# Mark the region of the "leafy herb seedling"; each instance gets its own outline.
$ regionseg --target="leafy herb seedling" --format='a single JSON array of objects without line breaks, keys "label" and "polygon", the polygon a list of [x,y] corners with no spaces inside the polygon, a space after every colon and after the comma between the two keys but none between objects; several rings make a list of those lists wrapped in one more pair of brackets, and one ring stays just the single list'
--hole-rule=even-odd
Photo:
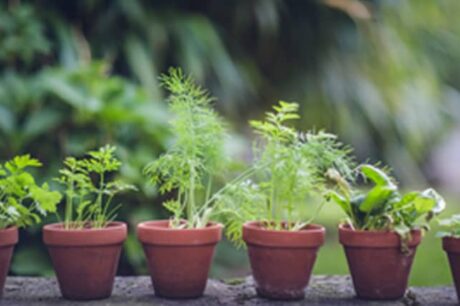
[{"label": "leafy herb seedling", "polygon": [[439,224],[443,229],[444,230],[438,232],[437,235],[439,237],[445,237],[460,238],[460,214],[455,214],[448,218],[439,220]]},{"label": "leafy herb seedling", "polygon": [[433,189],[427,189],[423,191],[413,191],[405,194],[401,194],[394,179],[387,174],[385,170],[372,165],[364,164],[359,167],[358,172],[366,180],[371,181],[374,185],[370,190],[364,191],[353,188],[347,181],[337,173],[333,171],[328,172],[328,178],[337,183],[337,191],[330,191],[327,196],[329,200],[338,204],[348,217],[347,222],[352,229],[360,230],[395,231],[401,236],[403,241],[410,239],[410,231],[418,225],[424,228],[428,229],[428,222],[445,208],[445,200]]},{"label": "leafy herb seedling", "polygon": [[119,180],[114,180],[110,181],[110,174],[119,169],[121,163],[114,155],[115,147],[107,145],[95,151],[90,151],[87,158],[79,159],[72,157],[66,158],[64,162],[64,168],[60,170],[60,177],[55,179],[65,187],[64,193],[65,197],[65,206],[64,225],[65,229],[77,229],[85,227],[102,228],[115,218],[116,213],[120,206],[120,204],[112,208],[110,206],[115,195],[126,190],[136,190],[134,186],[126,184]]},{"label": "leafy herb seedling", "polygon": [[0,228],[4,229],[10,226],[26,227],[41,221],[41,216],[45,216],[56,211],[56,206],[59,202],[61,198],[60,192],[50,191],[48,186],[45,182],[42,186],[37,185],[33,176],[26,169],[40,167],[41,163],[36,159],[32,158],[29,155],[15,156],[13,159],[0,166]]},{"label": "leafy herb seedling", "polygon": [[254,148],[256,158],[253,168],[255,172],[254,180],[246,180],[231,186],[219,197],[220,207],[227,217],[227,236],[237,244],[241,246],[242,225],[248,221],[261,221],[267,229],[296,231],[301,229],[310,223],[311,219],[302,218],[303,206],[308,200],[324,191],[326,182],[325,175],[328,169],[333,169],[347,178],[353,173],[354,161],[350,155],[351,150],[337,141],[337,136],[322,131],[301,133],[286,124],[290,121],[299,118],[298,112],[298,104],[280,101],[279,105],[273,106],[274,112],[267,112],[265,121],[251,121],[250,123],[256,133],[262,137],[261,142],[256,142]]}]

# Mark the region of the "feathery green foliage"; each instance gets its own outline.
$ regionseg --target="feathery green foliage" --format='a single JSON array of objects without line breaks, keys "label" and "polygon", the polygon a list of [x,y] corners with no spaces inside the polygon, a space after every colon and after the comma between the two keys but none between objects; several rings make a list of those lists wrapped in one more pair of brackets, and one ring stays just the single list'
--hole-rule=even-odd
[{"label": "feathery green foliage", "polygon": [[262,141],[255,144],[256,161],[254,163],[255,181],[246,180],[229,189],[221,195],[219,201],[227,219],[227,236],[241,246],[241,237],[242,225],[249,220],[262,221],[267,228],[278,230],[299,230],[306,226],[311,220],[303,218],[301,214],[304,203],[323,192],[327,183],[325,176],[328,169],[333,169],[346,177],[350,177],[354,167],[354,160],[350,155],[351,149],[337,141],[336,136],[322,131],[301,133],[294,128],[287,125],[288,121],[298,119],[298,104],[281,101],[279,105],[273,106],[274,112],[266,112],[266,121],[251,121],[250,123],[256,133],[261,136]]},{"label": "feathery green foliage", "polygon": [[4,228],[11,226],[25,227],[37,223],[41,222],[41,216],[45,216],[50,212],[55,212],[57,203],[59,203],[61,197],[59,193],[55,191],[50,191],[48,186],[45,182],[42,186],[37,185],[33,176],[27,170],[27,168],[34,167],[41,167],[41,163],[36,159],[32,158],[29,155],[15,156],[13,159],[0,166],[0,228]]},{"label": "feathery green foliage", "polygon": [[[173,214],[171,226],[178,227],[199,228],[207,225],[211,211],[210,204],[214,200],[212,193],[214,177],[222,168],[225,163],[223,148],[226,135],[223,119],[212,109],[213,98],[209,96],[208,92],[196,84],[190,76],[185,76],[181,69],[170,68],[168,75],[162,75],[161,80],[162,86],[170,92],[169,107],[174,116],[171,126],[176,139],[172,148],[156,160],[146,166],[145,171],[151,182],[159,188],[160,193],[164,194],[173,190],[177,191],[177,198],[164,203],[164,207]],[[204,198],[199,196],[199,192],[204,193]],[[186,222],[182,222],[185,216]]]},{"label": "feathery green foliage", "polygon": [[372,165],[364,164],[359,167],[359,173],[364,179],[372,182],[374,186],[367,191],[363,191],[356,189],[343,178],[339,173],[332,171],[327,172],[329,179],[337,183],[337,190],[332,190],[328,192],[327,197],[330,201],[337,203],[346,214],[348,218],[347,222],[351,228],[361,230],[396,231],[406,242],[410,237],[410,231],[419,225],[424,228],[428,229],[428,222],[445,208],[445,201],[435,190],[430,188],[423,191],[414,191],[403,194],[399,192],[397,184],[394,179],[387,174],[386,171]]},{"label": "feathery green foliage", "polygon": [[[60,170],[60,177],[56,179],[60,183],[65,186],[64,192],[66,203],[65,207],[64,226],[67,229],[78,229],[87,226],[95,228],[103,228],[114,219],[119,208],[120,204],[112,208],[110,206],[115,195],[126,190],[136,190],[134,186],[126,184],[119,180],[109,180],[109,174],[119,169],[121,163],[114,155],[115,147],[107,145],[96,151],[90,151],[87,158],[79,159],[72,157],[67,157],[64,162],[64,168]],[[92,177],[96,176],[96,182]]]}]

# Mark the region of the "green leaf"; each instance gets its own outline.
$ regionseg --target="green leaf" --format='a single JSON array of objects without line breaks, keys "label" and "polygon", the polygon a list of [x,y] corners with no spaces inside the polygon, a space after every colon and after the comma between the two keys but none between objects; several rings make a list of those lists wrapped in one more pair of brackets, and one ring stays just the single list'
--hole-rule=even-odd
[{"label": "green leaf", "polygon": [[168,211],[174,214],[179,210],[181,209],[181,206],[179,202],[177,201],[171,200],[163,202],[163,205]]},{"label": "green leaf", "polygon": [[401,200],[400,202],[402,205],[407,204],[413,201],[418,197],[420,196],[420,192],[418,191],[413,191],[405,194],[404,195]]},{"label": "green leaf", "polygon": [[393,195],[395,191],[395,186],[379,185],[371,189],[366,195],[364,199],[359,208],[363,212],[368,213],[381,207]]},{"label": "green leaf", "polygon": [[[64,185],[65,189],[62,193],[65,195],[66,211],[65,222],[77,222],[77,227],[88,222],[95,227],[105,227],[114,217],[120,205],[111,206],[114,196],[120,192],[128,190],[136,190],[135,186],[123,182],[115,179],[111,180],[112,176],[107,172],[112,172],[118,170],[122,163],[115,156],[115,146],[107,145],[95,150],[91,151],[87,153],[88,157],[81,159],[77,159],[73,157],[67,157],[64,162],[64,168],[59,171],[60,177],[55,180]],[[75,210],[76,214],[72,213]]]},{"label": "green leaf", "polygon": [[28,167],[39,167],[43,165],[36,159],[35,158],[31,158],[29,154],[26,155],[16,156],[11,160],[6,162],[5,164],[5,168],[9,170],[12,173],[16,173]]},{"label": "green leaf", "polygon": [[50,191],[47,184],[43,184],[42,188],[38,186],[31,186],[30,191],[31,196],[37,204],[44,215],[48,212],[52,213],[56,212],[56,205],[60,202],[62,197],[60,193],[56,191]]},{"label": "green leaf", "polygon": [[446,205],[446,203],[443,197],[433,189],[431,188],[430,188],[421,192],[422,197],[423,196],[434,200],[435,204],[432,210],[435,214],[439,214],[440,213],[445,209]]},{"label": "green leaf", "polygon": [[422,214],[430,212],[435,207],[436,203],[434,199],[426,197],[420,196],[413,200],[414,206],[418,214]]},{"label": "green leaf", "polygon": [[365,165],[361,165],[360,168],[361,173],[363,174],[365,178],[369,179],[379,186],[388,186],[395,189],[395,185],[392,180],[385,172],[374,166],[367,164]]}]

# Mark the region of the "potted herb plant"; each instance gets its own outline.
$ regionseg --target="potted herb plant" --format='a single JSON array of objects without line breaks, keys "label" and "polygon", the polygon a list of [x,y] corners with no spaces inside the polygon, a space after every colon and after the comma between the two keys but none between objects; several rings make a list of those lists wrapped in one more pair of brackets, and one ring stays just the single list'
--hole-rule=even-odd
[{"label": "potted herb plant", "polygon": [[36,159],[32,158],[28,155],[23,155],[14,157],[14,158],[0,165],[0,296],[2,295],[6,277],[8,272],[13,251],[15,245],[18,241],[18,228],[29,226],[41,222],[41,217],[56,211],[56,206],[61,198],[60,192],[50,191],[48,186],[45,182],[41,187],[36,183],[34,178],[26,169],[40,167],[41,163]]},{"label": "potted herb plant", "polygon": [[81,159],[70,157],[65,159],[63,168],[57,181],[64,186],[65,205],[63,222],[46,225],[43,230],[43,239],[48,248],[57,277],[60,289],[64,298],[78,300],[102,299],[111,295],[115,275],[122,246],[127,234],[127,227],[125,223],[113,221],[120,206],[111,207],[114,196],[120,192],[135,187],[110,178],[112,173],[118,170],[121,164],[119,160],[114,156],[115,147],[105,146],[98,150],[89,152],[88,157]]},{"label": "potted herb plant", "polygon": [[445,228],[443,231],[438,232],[438,236],[442,237],[442,243],[444,251],[447,253],[449,261],[451,271],[454,281],[458,299],[460,300],[460,215],[458,214],[445,219],[439,221],[440,225]]},{"label": "potted herb plant", "polygon": [[414,255],[422,237],[422,229],[428,228],[428,222],[435,215],[441,212],[446,205],[443,199],[434,189],[429,189],[401,194],[394,179],[389,176],[385,170],[372,165],[365,164],[358,167],[357,173],[367,181],[371,181],[375,185],[369,190],[363,191],[354,187],[337,173],[331,171],[327,174],[331,180],[336,182],[338,189],[329,191],[328,198],[339,205],[347,216],[347,221],[339,226],[339,239],[344,248],[357,297],[368,299],[397,299],[402,297],[406,290],[410,271]]},{"label": "potted herb plant", "polygon": [[274,108],[274,112],[268,112],[265,121],[254,121],[250,122],[256,133],[263,138],[255,143],[255,160],[252,167],[255,172],[252,180],[246,180],[231,186],[219,197],[219,206],[226,219],[227,236],[241,246],[243,240],[247,245],[250,262],[257,293],[263,297],[274,299],[300,299],[304,297],[304,290],[307,286],[319,247],[324,243],[325,231],[323,226],[312,224],[312,219],[304,216],[302,211],[308,210],[308,202],[317,201],[316,197],[325,190],[325,174],[330,167],[346,176],[351,174],[354,163],[349,154],[351,150],[338,142],[336,136],[321,131],[317,132],[300,133],[295,129],[287,125],[288,121],[299,118],[297,111],[299,106],[295,103],[282,102]]},{"label": "potted herb plant", "polygon": [[191,77],[184,75],[181,70],[172,68],[167,75],[161,76],[161,83],[170,92],[169,103],[170,110],[174,116],[171,124],[176,140],[170,150],[145,167],[145,172],[151,182],[159,188],[161,194],[174,192],[175,198],[165,202],[164,207],[173,215],[169,220],[149,221],[139,224],[137,231],[139,239],[143,244],[154,289],[156,295],[171,298],[193,298],[203,295],[215,246],[221,238],[222,225],[211,221],[216,196],[213,192],[216,178],[225,163],[224,151],[225,129],[223,121],[212,108],[212,99],[205,90],[195,84]]}]

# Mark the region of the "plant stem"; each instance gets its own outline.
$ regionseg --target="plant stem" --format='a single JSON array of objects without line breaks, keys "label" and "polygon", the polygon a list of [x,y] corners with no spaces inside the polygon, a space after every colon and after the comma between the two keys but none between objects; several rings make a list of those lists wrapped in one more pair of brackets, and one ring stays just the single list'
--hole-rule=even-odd
[{"label": "plant stem", "polygon": [[212,187],[212,177],[210,174],[208,178],[206,193],[205,198],[205,204],[208,201],[211,193]]},{"label": "plant stem", "polygon": [[108,217],[109,215],[108,210],[112,201],[114,196],[115,196],[115,193],[113,193],[108,197],[103,209],[101,216],[103,216],[105,220],[101,220],[101,226],[104,225],[105,227],[105,224],[108,220],[109,222]]},{"label": "plant stem", "polygon": [[104,215],[103,217],[102,206],[102,200],[104,188],[105,181],[104,176],[104,172],[100,173],[100,183],[98,192],[97,201],[96,199],[97,207],[95,227],[102,227],[103,221]]},{"label": "plant stem", "polygon": [[195,204],[195,197],[194,193],[195,189],[195,171],[194,167],[190,164],[190,180],[189,199],[187,209],[187,219],[190,227],[194,227],[191,223],[193,222],[193,215]]},{"label": "plant stem", "polygon": [[[275,222],[274,227],[277,228],[278,224],[278,214],[277,209],[275,185],[276,181],[274,177],[273,176],[274,170],[271,171],[272,174],[270,188],[270,199],[269,204],[270,202],[269,210],[271,214],[269,220],[273,220]],[[269,226],[270,228],[270,223]]]},{"label": "plant stem", "polygon": [[210,205],[216,198],[230,187],[237,183],[238,182],[252,175],[255,171],[259,169],[258,167],[251,167],[243,172],[235,178],[229,182],[223,187],[215,193],[214,193],[212,197],[209,198],[203,205],[198,212],[199,213],[200,213]]},{"label": "plant stem", "polygon": [[66,199],[65,214],[64,227],[65,229],[69,229],[72,221],[72,205],[74,189],[74,181],[72,178],[68,184],[68,191]]}]

